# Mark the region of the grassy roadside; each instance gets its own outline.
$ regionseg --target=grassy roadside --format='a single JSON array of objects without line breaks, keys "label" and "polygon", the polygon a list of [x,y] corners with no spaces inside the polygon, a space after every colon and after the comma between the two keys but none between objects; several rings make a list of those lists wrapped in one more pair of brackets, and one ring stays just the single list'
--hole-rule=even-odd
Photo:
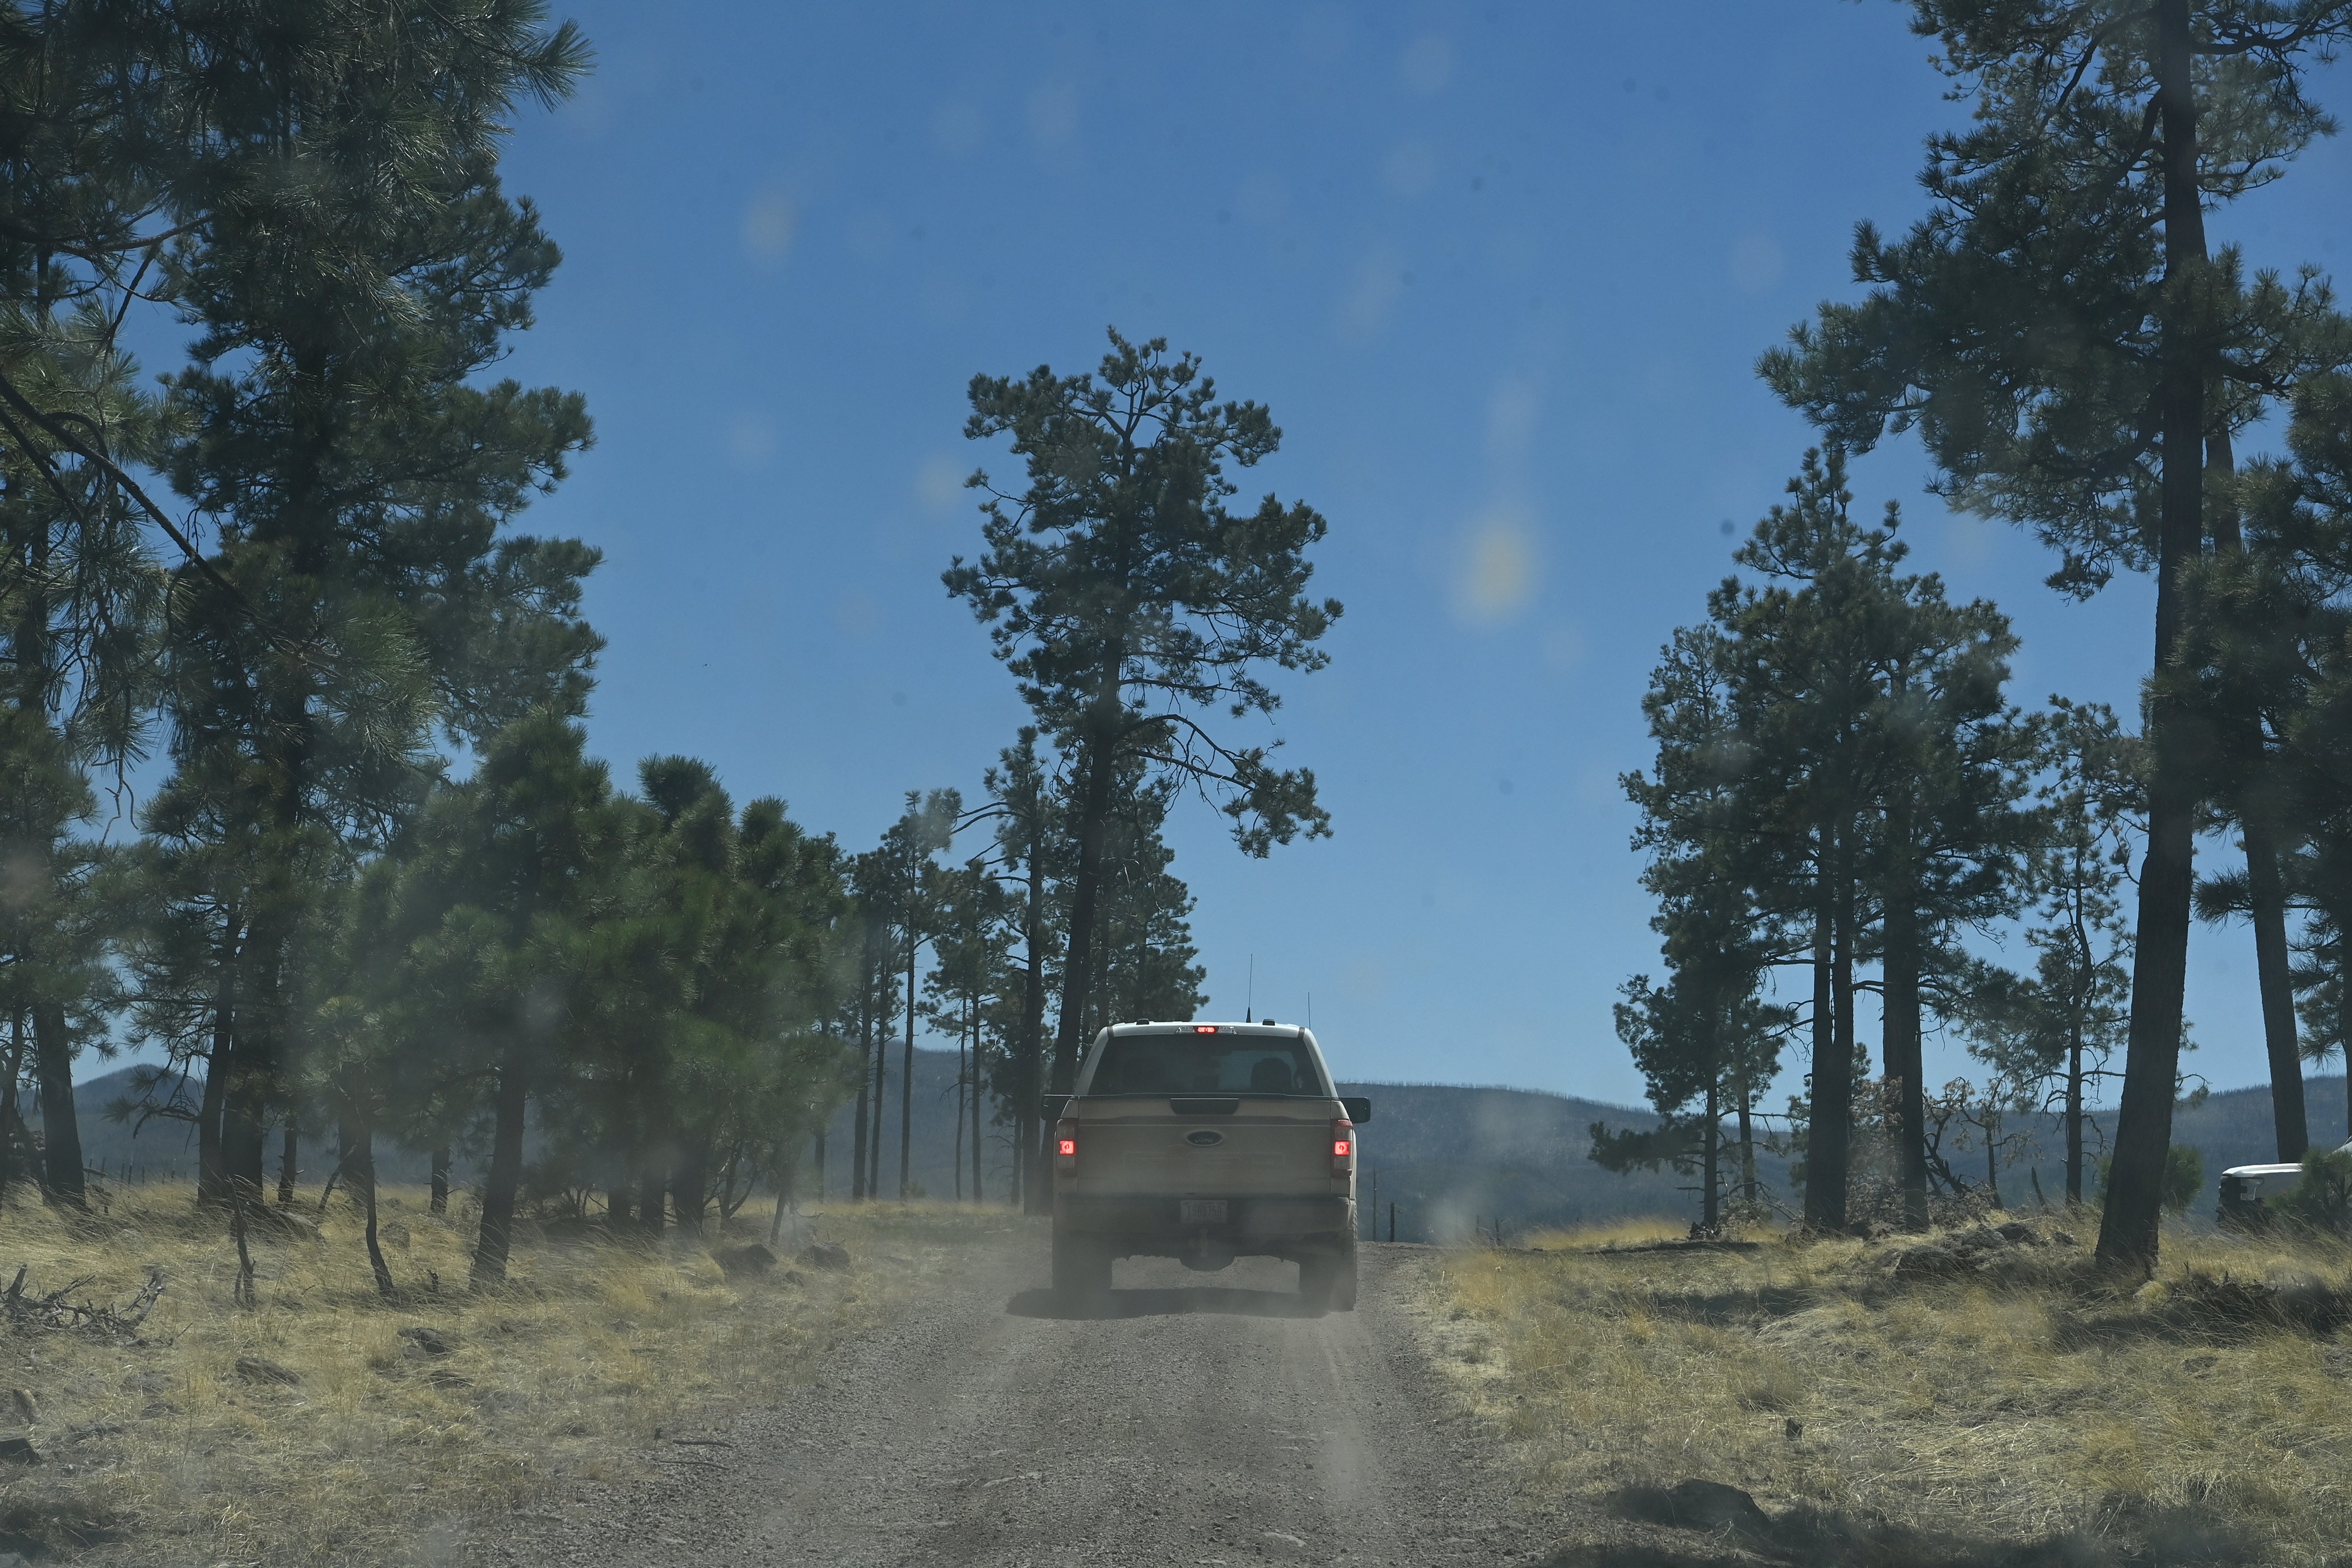
[{"label": "grassy roadside", "polygon": [[726,1235],[652,1243],[550,1238],[526,1227],[504,1292],[477,1299],[463,1292],[470,1238],[458,1226],[426,1217],[423,1192],[387,1190],[382,1213],[401,1301],[378,1300],[351,1209],[338,1199],[317,1229],[252,1236],[257,1305],[236,1305],[236,1254],[220,1218],[195,1211],[183,1188],[120,1192],[105,1215],[80,1220],[23,1203],[0,1215],[0,1289],[23,1264],[28,1298],[89,1276],[71,1300],[123,1304],[156,1269],[166,1282],[148,1318],[130,1335],[0,1325],[0,1430],[27,1436],[40,1463],[10,1463],[0,1435],[0,1551],[143,1564],[362,1564],[404,1560],[444,1520],[523,1504],[551,1481],[619,1480],[656,1430],[723,1420],[766,1392],[806,1379],[832,1344],[876,1320],[948,1250],[1022,1224],[1003,1212],[887,1205],[828,1211],[814,1221],[817,1238],[848,1247],[845,1270],[784,1264],[761,1276],[728,1279],[712,1251],[764,1238],[767,1215],[744,1214]]},{"label": "grassy roadside", "polygon": [[2134,1293],[2103,1287],[2088,1268],[2089,1218],[2067,1234],[2051,1224],[1874,1242],[1764,1237],[1749,1251],[1635,1250],[1671,1233],[1636,1228],[1539,1237],[1537,1250],[1456,1252],[1433,1277],[1425,1316],[1432,1350],[1467,1401],[1501,1428],[1527,1488],[1663,1523],[1673,1514],[1662,1492],[1691,1479],[1749,1491],[1765,1512],[1751,1531],[1636,1532],[1646,1544],[1562,1559],[1596,1564],[1727,1562],[2091,1563],[2105,1561],[2352,1563],[2352,1253],[2337,1245],[2168,1233],[2158,1279]]}]

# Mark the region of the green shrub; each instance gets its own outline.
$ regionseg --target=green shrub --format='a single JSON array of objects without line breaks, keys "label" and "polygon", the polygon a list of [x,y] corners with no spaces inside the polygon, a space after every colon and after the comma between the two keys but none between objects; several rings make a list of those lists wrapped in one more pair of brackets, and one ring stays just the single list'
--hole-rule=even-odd
[{"label": "green shrub", "polygon": [[[2200,1199],[2204,1186],[2204,1172],[2201,1153],[2192,1146],[2174,1144],[2168,1151],[2162,1189],[2162,1206],[2168,1213],[2183,1213]],[[2101,1157],[2096,1165],[2095,1195],[2104,1201],[2109,1186],[2111,1157]]]},{"label": "green shrub", "polygon": [[2304,1173],[2295,1186],[2265,1202],[2273,1214],[2313,1228],[2340,1236],[2352,1236],[2352,1149],[2329,1152],[2315,1149],[2306,1152],[2302,1163]]}]

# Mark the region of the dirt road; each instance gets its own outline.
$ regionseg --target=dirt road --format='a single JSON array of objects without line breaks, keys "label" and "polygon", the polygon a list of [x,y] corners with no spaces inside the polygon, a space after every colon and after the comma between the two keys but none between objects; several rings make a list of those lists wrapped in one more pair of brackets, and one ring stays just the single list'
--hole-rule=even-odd
[{"label": "dirt road", "polygon": [[1367,1247],[1360,1310],[1311,1318],[1298,1308],[1293,1267],[1250,1259],[1210,1276],[1154,1259],[1119,1263],[1109,1316],[1073,1321],[1039,1288],[1047,1271],[1042,1235],[1008,1248],[965,1254],[886,1325],[843,1347],[833,1373],[777,1405],[643,1456],[656,1478],[629,1494],[584,1489],[475,1543],[473,1562],[545,1568],[770,1568],[774,1565],[1233,1564],[1288,1562],[1374,1565],[1496,1564],[1535,1556],[1553,1536],[1544,1520],[1514,1508],[1479,1459],[1479,1432],[1452,1408],[1423,1359],[1400,1301],[1432,1255],[1409,1248]]}]

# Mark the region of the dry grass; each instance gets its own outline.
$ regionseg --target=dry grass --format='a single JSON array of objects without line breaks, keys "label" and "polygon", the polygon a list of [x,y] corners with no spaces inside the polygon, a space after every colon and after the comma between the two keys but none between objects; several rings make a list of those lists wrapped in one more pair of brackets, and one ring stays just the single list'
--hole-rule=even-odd
[{"label": "dry grass", "polygon": [[[24,1263],[30,1294],[94,1275],[75,1299],[125,1300],[154,1268],[169,1286],[134,1339],[121,1342],[77,1332],[0,1330],[0,1425],[28,1431],[45,1463],[0,1468],[0,1552],[88,1550],[93,1561],[148,1563],[373,1563],[404,1560],[459,1516],[521,1504],[551,1481],[619,1479],[658,1430],[722,1421],[764,1391],[803,1379],[840,1335],[873,1321],[942,1248],[1020,1222],[944,1208],[880,1206],[828,1213],[815,1223],[822,1238],[847,1244],[855,1263],[846,1272],[801,1268],[728,1280],[710,1255],[719,1239],[621,1244],[597,1239],[520,1241],[508,1290],[478,1300],[463,1293],[470,1239],[459,1226],[428,1218],[421,1191],[385,1194],[386,1252],[405,1299],[389,1305],[375,1296],[354,1215],[340,1199],[319,1234],[253,1237],[258,1305],[235,1305],[236,1252],[219,1216],[196,1211],[182,1187],[121,1192],[106,1215],[79,1220],[21,1203],[0,1216],[0,1285]],[[417,1325],[443,1331],[455,1348],[427,1355],[399,1331]],[[279,1365],[299,1382],[277,1383],[240,1360]],[[730,1245],[765,1236],[747,1213]],[[14,1388],[30,1394],[33,1421],[26,1426]]]},{"label": "dry grass", "polygon": [[1469,1401],[1500,1425],[1531,1487],[1592,1498],[1695,1478],[1744,1487],[1769,1509],[1803,1508],[1952,1537],[2016,1542],[2069,1533],[2127,1544],[2186,1528],[2239,1533],[2262,1563],[2318,1564],[2352,1544],[2352,1252],[2337,1246],[2169,1233],[2158,1279],[2135,1293],[2103,1287],[2087,1266],[2088,1219],[2080,1242],[1997,1247],[1976,1265],[1938,1272],[1891,1266],[1909,1243],[1769,1239],[1753,1251],[1599,1251],[1596,1247],[1653,1238],[1616,1232],[1547,1237],[1543,1251],[1460,1253],[1447,1259],[1426,1319],[1436,1352]]},{"label": "dry grass", "polygon": [[1548,1230],[1532,1233],[1524,1239],[1523,1246],[1540,1250],[1633,1247],[1680,1240],[1687,1237],[1687,1226],[1680,1222],[1658,1218],[1634,1217],[1573,1230]]}]

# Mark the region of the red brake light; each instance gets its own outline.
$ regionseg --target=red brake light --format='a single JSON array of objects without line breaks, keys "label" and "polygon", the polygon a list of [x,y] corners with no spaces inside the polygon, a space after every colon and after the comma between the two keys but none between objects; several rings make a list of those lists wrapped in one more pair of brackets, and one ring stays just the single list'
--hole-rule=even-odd
[{"label": "red brake light", "polygon": [[1192,1031],[1197,1034],[1208,1034],[1213,1035],[1218,1032],[1218,1026],[1214,1025],[1194,1025]]},{"label": "red brake light", "polygon": [[1076,1140],[1070,1138],[1065,1138],[1058,1141],[1057,1151],[1059,1155],[1075,1158],[1076,1152]]},{"label": "red brake light", "polygon": [[1344,1176],[1351,1173],[1354,1151],[1353,1122],[1346,1118],[1335,1118],[1330,1125],[1331,1173],[1335,1176]]},{"label": "red brake light", "polygon": [[1078,1122],[1075,1118],[1063,1118],[1057,1123],[1055,1133],[1055,1167],[1057,1172],[1075,1173],[1077,1163],[1077,1142]]},{"label": "red brake light", "polygon": [[1350,1144],[1349,1140],[1345,1138],[1335,1139],[1333,1149],[1334,1157],[1346,1157],[1350,1152]]}]

